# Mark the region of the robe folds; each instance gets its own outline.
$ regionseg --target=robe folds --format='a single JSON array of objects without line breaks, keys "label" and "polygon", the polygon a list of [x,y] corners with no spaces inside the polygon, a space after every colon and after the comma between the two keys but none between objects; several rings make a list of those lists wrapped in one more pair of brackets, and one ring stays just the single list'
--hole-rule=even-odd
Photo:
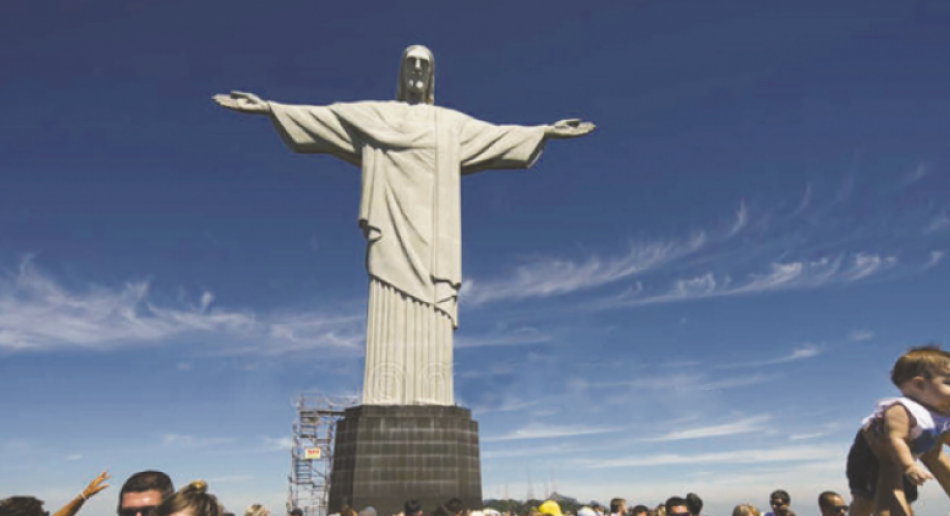
[{"label": "robe folds", "polygon": [[[492,169],[529,168],[539,156],[544,146],[545,126],[491,125],[450,109],[429,105],[391,101],[343,103],[321,106],[286,105],[270,101],[271,119],[283,140],[296,153],[331,154],[363,169],[358,223],[367,241],[366,264],[369,279],[390,286],[398,295],[391,299],[413,300],[441,313],[454,329],[458,323],[457,298],[461,283],[461,175]],[[445,390],[444,374],[451,376],[451,360],[447,374],[443,365],[423,363],[431,358],[409,353],[401,363],[389,364],[403,373],[387,372],[387,377],[403,376],[404,385],[392,387],[402,393],[378,394],[372,403],[428,403],[451,404],[452,392],[437,401],[426,393],[427,387],[405,388],[415,381],[409,371],[443,368],[440,392]],[[364,403],[368,401],[365,390],[380,382],[370,377],[370,355],[384,356],[380,349],[371,350],[370,346],[394,346],[393,337],[382,336],[383,342],[370,342],[372,321],[367,320],[367,375],[364,381]],[[448,332],[448,353],[437,351],[434,355],[451,357],[451,331]],[[369,319],[374,317],[373,296],[370,297]],[[415,344],[402,342],[403,347]]]}]

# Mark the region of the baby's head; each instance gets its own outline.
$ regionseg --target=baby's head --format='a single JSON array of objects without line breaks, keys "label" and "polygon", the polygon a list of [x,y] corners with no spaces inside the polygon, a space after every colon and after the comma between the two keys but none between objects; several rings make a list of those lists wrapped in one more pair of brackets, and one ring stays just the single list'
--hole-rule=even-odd
[{"label": "baby's head", "polygon": [[948,393],[943,393],[941,388],[942,380],[950,376],[950,353],[935,345],[924,346],[911,348],[898,359],[891,373],[891,380],[901,391],[904,396],[923,403],[939,410],[947,410],[934,405],[943,405],[938,398]]}]

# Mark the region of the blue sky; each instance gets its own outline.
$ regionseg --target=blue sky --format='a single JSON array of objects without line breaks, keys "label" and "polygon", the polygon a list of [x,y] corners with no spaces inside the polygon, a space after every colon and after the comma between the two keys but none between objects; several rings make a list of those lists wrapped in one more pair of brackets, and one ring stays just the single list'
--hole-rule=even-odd
[{"label": "blue sky", "polygon": [[[950,297],[950,75],[946,60],[950,7],[940,2],[625,2],[586,11],[573,2],[377,5],[290,2],[80,1],[6,2],[0,12],[0,341],[0,494],[33,493],[57,506],[105,467],[120,481],[141,468],[165,469],[180,484],[203,477],[232,511],[254,502],[284,506],[292,401],[302,390],[349,396],[359,392],[366,289],[362,239],[356,227],[359,171],[330,157],[292,155],[266,120],[229,113],[210,101],[213,94],[242,89],[281,102],[311,104],[393,98],[399,55],[408,44],[423,43],[436,53],[437,103],[495,123],[541,124],[576,116],[598,124],[587,139],[551,142],[533,170],[482,173],[463,180],[463,295],[456,355],[456,399],[472,409],[481,427],[485,497],[525,497],[530,477],[538,495],[551,486],[582,499],[620,497],[653,505],[671,495],[698,491],[715,515],[747,500],[763,508],[772,489],[785,487],[798,514],[815,513],[814,499],[824,488],[847,492],[843,460],[857,426],[877,398],[893,395],[886,373],[907,345],[948,341]],[[947,512],[950,503],[933,483],[924,486],[920,514]],[[84,514],[110,513],[117,489],[91,502]]]}]

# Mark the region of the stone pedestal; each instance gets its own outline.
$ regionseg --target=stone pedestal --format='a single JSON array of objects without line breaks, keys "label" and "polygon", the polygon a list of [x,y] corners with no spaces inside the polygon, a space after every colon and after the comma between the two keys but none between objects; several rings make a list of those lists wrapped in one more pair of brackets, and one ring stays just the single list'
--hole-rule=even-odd
[{"label": "stone pedestal", "polygon": [[388,516],[401,512],[405,500],[418,499],[427,513],[454,497],[462,499],[470,508],[480,508],[482,498],[477,421],[472,420],[470,410],[455,406],[385,406],[363,405],[346,409],[344,417],[337,423],[329,500],[329,513],[337,513],[345,503],[357,511],[367,506],[374,506],[380,516]]}]

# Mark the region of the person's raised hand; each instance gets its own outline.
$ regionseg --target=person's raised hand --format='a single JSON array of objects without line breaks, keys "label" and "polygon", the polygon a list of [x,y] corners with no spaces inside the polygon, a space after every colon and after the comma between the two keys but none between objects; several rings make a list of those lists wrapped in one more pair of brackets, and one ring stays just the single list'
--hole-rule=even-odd
[{"label": "person's raised hand", "polygon": [[83,498],[86,499],[90,498],[110,486],[104,483],[110,477],[107,471],[103,471],[86,486],[81,493]]}]

